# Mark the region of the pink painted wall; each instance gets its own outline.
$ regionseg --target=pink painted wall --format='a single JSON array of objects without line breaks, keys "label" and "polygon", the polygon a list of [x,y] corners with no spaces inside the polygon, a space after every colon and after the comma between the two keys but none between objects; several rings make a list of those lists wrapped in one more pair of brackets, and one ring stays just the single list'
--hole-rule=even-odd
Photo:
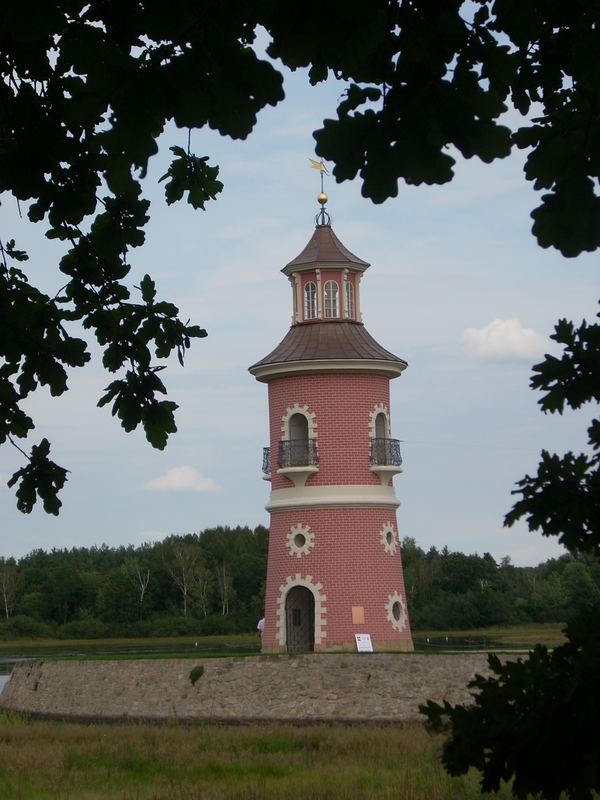
[{"label": "pink painted wall", "polygon": [[[379,642],[387,647],[411,643],[410,623],[401,632],[395,629],[388,618],[386,606],[390,595],[397,593],[406,601],[399,543],[394,554],[388,553],[380,540],[383,524],[391,523],[398,532],[395,511],[389,508],[341,508],[276,511],[271,517],[263,647],[267,650],[280,647],[277,637],[277,610],[281,596],[280,587],[299,572],[303,579],[310,575],[312,584],[320,583],[326,599],[326,637],[321,647],[352,646],[355,633],[370,633],[376,650]],[[269,383],[270,443],[272,454],[272,490],[293,488],[291,480],[276,473],[278,446],[282,438],[282,419],[290,406],[305,406],[315,414],[319,459],[319,472],[307,480],[306,487],[342,485],[380,486],[379,478],[370,469],[371,413],[376,405],[382,404],[389,410],[389,378],[375,374],[361,373],[314,373],[273,379]],[[294,525],[309,525],[314,537],[314,546],[308,554],[299,557],[289,552],[286,537]],[[352,624],[352,606],[363,606],[365,613],[365,624]],[[392,428],[389,436],[398,438],[399,432]]]},{"label": "pink painted wall", "polygon": [[[382,403],[389,409],[389,379],[383,376],[370,374],[317,374],[292,376],[271,380],[269,384],[270,440],[272,460],[272,489],[290,488],[292,484],[288,478],[276,474],[277,466],[278,443],[282,438],[282,419],[286,414],[287,408],[297,403],[301,406],[308,405],[309,411],[315,413],[319,460],[319,472],[308,479],[306,486],[319,486],[341,484],[379,485],[379,479],[370,470],[370,452],[371,440],[369,430],[370,414],[376,404]],[[399,438],[398,433],[392,428],[390,438]]]},{"label": "pink painted wall", "polygon": [[[343,272],[340,270],[327,271],[322,269],[321,274],[321,296],[320,300],[323,311],[323,317],[320,321],[340,321],[343,317],[343,311],[345,299],[343,293],[344,282],[343,281]],[[339,314],[338,318],[326,319],[324,315],[325,300],[324,295],[324,287],[327,280],[333,280],[337,282],[339,291],[338,300],[339,309]],[[300,273],[301,298],[302,298],[301,318],[305,321],[304,296],[304,287],[308,282],[312,282],[318,287],[317,275],[315,271],[309,271]],[[356,276],[354,272],[349,271],[347,274],[347,282],[351,284],[354,288],[354,314],[353,319],[356,319],[357,296],[358,290]],[[296,310],[296,302],[295,289],[293,301],[294,305],[294,313]]]},{"label": "pink painted wall", "polygon": [[[378,643],[411,642],[410,624],[401,632],[394,629],[387,617],[386,605],[389,595],[398,592],[406,602],[399,544],[394,554],[387,553],[381,541],[381,530],[384,523],[391,522],[397,531],[396,514],[388,509],[350,509],[310,509],[272,513],[270,530],[267,591],[265,607],[266,623],[263,644],[265,648],[277,648],[276,625],[279,589],[290,575],[312,576],[312,583],[322,583],[322,591],[326,596],[326,632],[325,647],[333,647],[354,642],[354,633],[369,633],[376,649]],[[289,554],[286,537],[291,527],[298,524],[309,525],[314,535],[314,546],[308,554],[300,557]],[[363,606],[365,611],[365,624],[352,624],[352,606]]]}]

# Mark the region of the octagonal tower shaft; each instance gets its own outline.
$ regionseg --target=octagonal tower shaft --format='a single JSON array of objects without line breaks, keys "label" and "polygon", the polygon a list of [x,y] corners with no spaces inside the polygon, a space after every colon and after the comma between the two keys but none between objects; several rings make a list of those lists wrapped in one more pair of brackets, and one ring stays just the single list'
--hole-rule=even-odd
[{"label": "octagonal tower shaft", "polygon": [[355,634],[370,634],[375,651],[413,650],[404,585],[396,513],[399,504],[393,488],[393,476],[402,471],[399,443],[392,435],[390,412],[390,380],[399,376],[408,364],[379,345],[364,328],[360,308],[360,281],[369,264],[351,253],[336,236],[325,213],[320,216],[313,236],[302,252],[281,271],[290,279],[293,301],[292,326],[280,344],[267,356],[249,368],[252,375],[269,386],[270,447],[265,452],[264,478],[272,483],[267,509],[271,514],[265,607],[265,625],[262,642],[263,652],[356,650]]}]

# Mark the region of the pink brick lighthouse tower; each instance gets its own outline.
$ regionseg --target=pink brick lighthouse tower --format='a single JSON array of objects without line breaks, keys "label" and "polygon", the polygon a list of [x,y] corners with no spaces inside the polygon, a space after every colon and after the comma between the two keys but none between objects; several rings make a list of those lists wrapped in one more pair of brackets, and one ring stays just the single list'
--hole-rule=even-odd
[{"label": "pink brick lighthouse tower", "polygon": [[393,488],[392,477],[402,471],[399,442],[391,437],[389,385],[408,364],[379,345],[364,328],[360,308],[360,281],[369,264],[354,255],[337,239],[324,206],[328,198],[322,193],[314,234],[302,252],[282,269],[292,286],[293,306],[292,328],[273,352],[249,368],[256,379],[269,385],[270,449],[266,448],[263,471],[273,487],[267,509],[271,514],[263,641],[263,652],[339,651],[356,649],[355,634],[369,634],[375,651],[413,650],[404,587],[396,513],[399,504]]}]

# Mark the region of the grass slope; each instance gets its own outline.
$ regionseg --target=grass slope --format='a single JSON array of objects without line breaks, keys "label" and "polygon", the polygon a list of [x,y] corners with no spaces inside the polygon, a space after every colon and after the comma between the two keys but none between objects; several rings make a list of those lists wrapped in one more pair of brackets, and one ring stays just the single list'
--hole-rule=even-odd
[{"label": "grass slope", "polygon": [[[361,726],[322,725],[306,727],[278,725],[193,727],[134,725],[95,726],[25,721],[16,716],[0,715],[0,796],[5,800],[45,800],[49,798],[73,800],[249,800],[310,798],[314,800],[449,800],[475,800],[480,797],[476,772],[460,778],[448,778],[437,759],[442,739],[430,737],[421,726]],[[494,797],[508,800],[510,794],[507,788]]]}]

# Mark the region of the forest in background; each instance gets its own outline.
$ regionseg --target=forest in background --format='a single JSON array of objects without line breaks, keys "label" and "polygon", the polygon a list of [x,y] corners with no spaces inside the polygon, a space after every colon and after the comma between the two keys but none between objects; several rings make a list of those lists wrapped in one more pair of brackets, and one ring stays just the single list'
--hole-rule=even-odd
[{"label": "forest in background", "polygon": [[[0,640],[27,637],[87,638],[218,634],[253,631],[263,611],[268,541],[268,529],[261,527],[219,527],[135,547],[107,547],[36,550],[18,560],[0,558]],[[413,629],[448,630],[536,622],[565,622],[587,607],[600,605],[600,561],[590,554],[568,554],[533,567],[515,567],[507,556],[498,563],[489,553],[467,555],[444,548],[424,550],[411,538],[404,538],[402,546],[406,592]]]}]

